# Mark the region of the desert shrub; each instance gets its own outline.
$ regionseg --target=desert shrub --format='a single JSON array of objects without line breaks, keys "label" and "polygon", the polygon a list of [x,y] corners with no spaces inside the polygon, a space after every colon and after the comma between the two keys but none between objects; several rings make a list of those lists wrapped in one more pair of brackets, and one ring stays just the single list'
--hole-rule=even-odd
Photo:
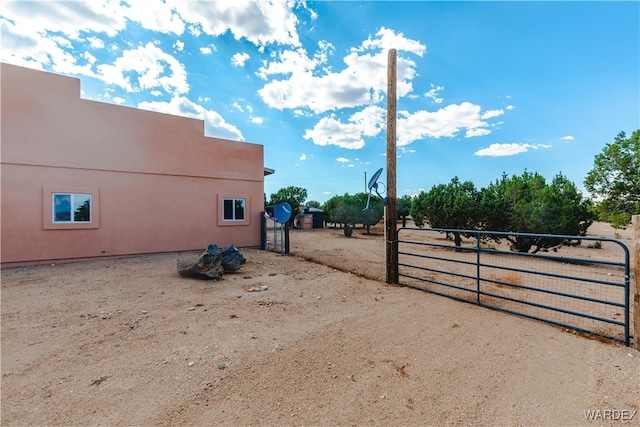
[{"label": "desert shrub", "polygon": [[[543,177],[537,173],[530,173],[525,171],[522,175],[509,177],[505,174],[498,180],[481,190],[480,212],[481,216],[480,227],[486,230],[538,234],[548,234],[584,236],[594,219],[590,201],[584,198],[573,183],[560,174],[553,178],[552,183],[547,183]],[[516,235],[505,236],[513,251],[524,252],[546,250],[559,247],[564,244],[580,244],[580,240],[571,241],[548,237],[535,237]],[[494,240],[498,241],[503,237],[493,236]]]}]

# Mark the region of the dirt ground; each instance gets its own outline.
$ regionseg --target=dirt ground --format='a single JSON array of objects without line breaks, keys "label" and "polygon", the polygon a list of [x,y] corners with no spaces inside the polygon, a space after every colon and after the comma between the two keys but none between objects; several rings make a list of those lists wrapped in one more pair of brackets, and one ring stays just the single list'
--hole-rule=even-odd
[{"label": "dirt ground", "polygon": [[[305,260],[305,247],[340,252],[348,239],[340,237],[338,229],[292,231],[292,256],[243,248],[247,262],[241,270],[214,282],[179,277],[176,270],[177,253],[74,263],[2,269],[1,296],[1,426],[75,425],[79,426],[126,425],[546,425],[640,425],[640,352],[620,345],[589,339],[542,323],[402,287],[392,286]],[[602,234],[613,238],[613,229],[602,228]]]}]

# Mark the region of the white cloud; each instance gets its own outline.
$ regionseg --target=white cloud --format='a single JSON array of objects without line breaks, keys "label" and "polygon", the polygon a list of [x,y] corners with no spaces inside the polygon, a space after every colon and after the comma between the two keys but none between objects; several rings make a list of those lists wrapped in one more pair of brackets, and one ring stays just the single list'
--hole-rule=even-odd
[{"label": "white cloud", "polygon": [[127,100],[121,97],[117,97],[117,96],[113,98],[113,101],[117,104],[122,104]]},{"label": "white cloud", "polygon": [[512,110],[516,108],[516,107],[512,105],[508,105],[504,108],[507,110]]},{"label": "white cloud", "polygon": [[265,60],[264,67],[263,65],[256,74],[265,81],[269,75],[280,74],[304,74],[314,69],[326,61],[326,55],[318,54],[311,59],[304,48],[301,47],[294,50],[285,50],[271,56],[277,57],[277,59],[268,63]]},{"label": "white cloud", "polygon": [[[0,59],[4,62],[36,69],[44,70],[44,65],[50,65],[52,61],[63,57],[65,53],[57,44],[54,40],[44,37],[33,31],[27,26],[16,23],[16,26],[5,19],[0,19],[0,32],[2,35],[2,49],[0,49]],[[0,2],[0,11],[0,15],[5,15],[1,12],[1,8],[9,2]],[[71,59],[74,66],[77,60],[71,57],[63,59]]]},{"label": "white cloud", "polygon": [[240,53],[237,53],[232,56],[232,60],[231,61],[233,65],[241,67],[245,65],[246,61],[250,58],[250,55],[244,52]]},{"label": "white cloud", "polygon": [[104,33],[109,36],[113,36],[126,27],[125,12],[119,2],[111,1],[5,1],[0,3],[0,15],[15,22],[15,27],[27,29],[35,37],[40,37],[47,32],[64,33],[72,38],[77,39],[80,32],[91,32]]},{"label": "white cloud", "polygon": [[[124,51],[121,56],[114,61],[113,65],[105,64],[97,66],[97,75],[107,83],[117,85],[130,92],[156,88],[161,88],[169,94],[183,94],[189,91],[185,67],[172,56],[167,54],[151,43],[144,45],[135,49]],[[136,79],[131,79],[133,74]]]},{"label": "white cloud", "polygon": [[341,163],[348,163],[349,161],[350,160],[342,157],[338,157],[340,158],[336,158],[336,162],[337,161]]},{"label": "white cloud", "polygon": [[183,20],[191,24],[188,29],[196,36],[201,31],[208,35],[219,36],[230,30],[236,40],[243,38],[256,45],[277,44],[298,46],[300,43],[296,27],[298,19],[293,11],[293,7],[306,8],[305,3],[286,0],[260,1],[248,0],[187,2],[180,0],[171,0],[172,4]]},{"label": "white cloud", "polygon": [[560,140],[567,141],[572,141],[576,138],[572,137],[574,136],[569,135],[565,136],[561,138],[560,139]]},{"label": "white cloud", "polygon": [[485,111],[481,116],[481,119],[485,120],[490,118],[497,117],[505,113],[504,112],[503,110],[487,110],[489,111]]},{"label": "white cloud", "polygon": [[[109,88],[105,88],[104,93],[102,94],[98,94],[95,99],[100,100],[109,100],[111,99],[111,95],[114,91],[113,89]],[[86,92],[85,94],[83,90],[81,90],[81,96],[86,98]]]},{"label": "white cloud", "polygon": [[320,146],[333,145],[349,149],[360,149],[366,144],[362,138],[362,132],[354,124],[345,124],[330,117],[325,117],[320,120],[312,130],[305,130],[304,139],[312,139],[313,143]]},{"label": "white cloud", "polygon": [[385,112],[382,108],[375,106],[371,106],[355,113],[347,119],[349,122],[345,123],[333,117],[324,117],[315,125],[313,129],[307,129],[303,137],[312,140],[314,144],[322,146],[333,145],[349,149],[359,149],[364,147],[365,143],[362,137],[367,136],[373,137],[380,133],[385,124],[384,118]]},{"label": "white cloud", "polygon": [[297,117],[311,117],[314,115],[310,112],[305,110],[298,109],[295,109],[291,112]]},{"label": "white cloud", "polygon": [[205,124],[205,135],[212,136],[228,139],[239,140],[243,140],[243,136],[239,129],[225,121],[223,117],[215,111],[206,109],[200,105],[193,102],[182,96],[175,96],[168,102],[142,102],[137,107],[141,109],[204,120]]},{"label": "white cloud", "polygon": [[97,59],[97,58],[90,53],[88,52],[84,52],[82,55],[82,56],[88,63],[92,64],[96,63]]},{"label": "white cloud", "polygon": [[130,21],[138,22],[144,29],[170,34],[180,35],[184,32],[185,24],[172,6],[170,2],[154,2],[152,7],[149,2],[141,1],[129,1],[121,4],[125,10],[123,13]]},{"label": "white cloud", "polygon": [[[83,41],[77,38],[80,31],[102,32],[112,36],[124,27],[124,19],[117,14],[122,12],[114,2],[85,4],[81,2],[1,2],[0,7],[0,15],[10,18],[14,23],[6,19],[0,19],[0,29],[2,37],[1,61],[37,69],[49,68],[55,72],[64,74],[86,76],[102,80],[109,84],[115,84],[129,91],[136,91],[157,88],[161,88],[170,93],[184,93],[188,91],[185,69],[176,59],[162,51],[152,43],[125,51],[111,64],[100,64],[95,55],[85,50],[85,54],[78,54],[73,51],[82,47],[74,45]],[[100,49],[104,47],[104,41],[96,36],[92,36],[86,39],[91,48]],[[109,48],[116,53],[119,47],[113,44]],[[66,35],[48,35],[52,30]]]},{"label": "white cloud", "polygon": [[103,40],[100,39],[96,37],[87,37],[87,40],[90,44],[91,48],[96,49],[100,49],[104,48],[105,44],[104,44]]},{"label": "white cloud", "polygon": [[[186,28],[196,36],[203,32],[212,35],[220,35],[229,30],[236,39],[244,38],[260,46],[271,43],[300,46],[296,28],[298,21],[295,12],[308,12],[313,17],[303,1],[279,0],[264,1],[244,0],[205,2],[187,2],[180,0],[166,0],[154,2],[152,7],[148,2],[109,0],[71,1],[0,1],[0,31],[2,35],[1,61],[37,69],[49,68],[60,73],[82,75],[100,78],[91,67],[78,63],[74,55],[63,50],[83,49],[75,44],[81,41],[81,33],[92,33],[87,41],[92,49],[103,49],[105,44],[102,36],[113,37],[126,29],[128,20],[147,30],[169,34],[181,35]],[[177,40],[172,47],[178,51],[184,50],[184,42]],[[113,51],[121,50],[116,43],[110,43],[109,49]],[[128,39],[124,44],[135,49],[134,41]]]},{"label": "white cloud", "polygon": [[211,54],[212,52],[212,48],[207,46],[208,47],[202,47],[199,49],[202,54],[207,55]]},{"label": "white cloud", "polygon": [[472,137],[476,137],[483,136],[487,135],[491,133],[489,129],[483,128],[474,128],[470,129],[467,129],[465,133],[465,137],[467,138]]},{"label": "white cloud", "polygon": [[78,38],[80,32],[90,32],[103,33],[111,37],[125,29],[127,20],[139,23],[145,29],[165,33],[181,34],[184,30],[184,23],[176,13],[170,2],[156,2],[151,8],[147,3],[134,1],[126,2],[104,0],[102,1],[4,1],[0,7],[0,15],[7,17],[16,22],[16,26],[26,26],[35,34],[44,34],[48,32],[63,33],[74,39]]},{"label": "white cloud", "polygon": [[200,31],[200,26],[192,23],[191,23],[187,26],[188,28],[189,33],[190,33],[195,37],[199,37],[202,33],[201,29]]},{"label": "white cloud", "polygon": [[465,137],[483,136],[489,134],[488,123],[482,120],[481,106],[467,102],[459,104],[451,104],[434,112],[421,110],[414,113],[403,111],[398,112],[397,127],[398,146],[407,145],[417,140],[428,138],[452,137],[462,130],[466,131]]},{"label": "white cloud", "polygon": [[541,144],[533,145],[525,143],[504,143],[506,144],[495,143],[486,148],[481,149],[475,152],[475,155],[480,156],[488,156],[493,157],[510,156],[526,152],[532,149],[545,148],[549,148],[550,146]]},{"label": "white cloud", "polygon": [[320,64],[325,64],[331,55],[335,52],[335,47],[329,42],[325,40],[321,40],[317,42],[319,49],[314,55],[314,59]]},{"label": "white cloud", "polygon": [[362,80],[353,75],[332,74],[324,77],[317,77],[310,73],[293,75],[290,79],[270,82],[257,92],[268,105],[279,110],[287,109],[308,108],[317,114],[331,110],[343,108],[360,106],[379,102],[382,98],[382,94],[378,92],[371,92],[365,85]]},{"label": "white cloud", "polygon": [[303,161],[307,159],[307,156],[304,154],[302,154],[300,158],[298,159],[302,161]]},{"label": "white cloud", "polygon": [[376,34],[375,38],[369,37],[366,41],[362,43],[361,47],[355,50],[361,51],[373,49],[374,50],[379,49],[386,52],[393,48],[414,53],[421,57],[425,53],[426,47],[417,41],[405,38],[403,34],[394,32],[393,30],[382,27]]},{"label": "white cloud", "polygon": [[431,99],[437,104],[439,104],[443,102],[443,98],[442,98],[438,96],[440,92],[445,88],[441,86],[435,86],[431,83],[431,88],[426,94],[425,92],[425,97]]},{"label": "white cloud", "polygon": [[[250,117],[250,121],[255,124],[263,124],[265,120],[263,117],[256,116],[252,116],[253,110],[251,105],[247,104],[243,106],[240,102],[236,101],[232,103],[233,108],[234,108],[242,113],[246,113]],[[247,101],[243,99],[239,100],[243,102]]]},{"label": "white cloud", "polygon": [[[260,68],[258,75],[264,79],[271,75],[277,74],[289,77],[268,82],[257,92],[269,106],[279,109],[308,109],[317,114],[342,108],[349,108],[376,104],[385,98],[387,87],[387,72],[388,52],[382,48],[392,39],[403,40],[396,49],[422,55],[425,47],[418,42],[406,39],[401,34],[397,35],[390,30],[382,29],[376,35],[376,39],[369,38],[359,48],[355,48],[342,59],[346,66],[340,72],[334,72],[325,66],[327,55],[332,46],[327,43],[319,43],[319,51],[310,57],[304,49],[285,50],[276,54],[273,61]],[[408,95],[413,90],[411,81],[416,75],[414,61],[398,56],[396,91],[399,98]]]}]

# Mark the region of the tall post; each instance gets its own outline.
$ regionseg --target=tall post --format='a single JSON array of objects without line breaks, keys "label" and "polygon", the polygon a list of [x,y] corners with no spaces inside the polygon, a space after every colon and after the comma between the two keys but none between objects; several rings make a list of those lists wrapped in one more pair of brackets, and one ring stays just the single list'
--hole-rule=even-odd
[{"label": "tall post", "polygon": [[396,237],[397,217],[396,186],[396,79],[397,72],[396,61],[397,56],[396,49],[390,49],[388,53],[388,69],[387,102],[387,183],[386,228],[386,261],[387,265],[386,280],[388,284],[398,284],[398,245]]},{"label": "tall post", "polygon": [[286,221],[284,225],[283,224],[284,230],[284,240],[283,244],[284,251],[283,249],[283,254],[289,254],[290,252],[290,230],[289,221]]},{"label": "tall post", "polygon": [[640,352],[640,215],[632,215],[633,243],[634,247],[633,252],[633,262],[634,268],[633,273],[635,284],[633,294],[633,311],[634,337],[634,348]]}]

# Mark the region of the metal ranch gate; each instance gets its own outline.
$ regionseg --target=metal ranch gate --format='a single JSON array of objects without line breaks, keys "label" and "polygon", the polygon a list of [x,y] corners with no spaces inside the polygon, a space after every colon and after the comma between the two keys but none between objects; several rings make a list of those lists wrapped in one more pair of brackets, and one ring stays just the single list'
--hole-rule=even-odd
[{"label": "metal ranch gate", "polygon": [[[622,242],[608,238],[520,233],[505,233],[473,230],[401,228],[397,232],[398,252],[398,284],[476,304],[485,307],[534,319],[579,332],[600,336],[630,345],[630,273],[629,250]],[[500,249],[505,244],[497,245],[492,238],[499,238],[503,243],[508,235],[512,238],[551,238],[586,246],[595,249],[582,257],[572,256],[571,246],[564,246],[541,253],[523,253]],[[614,245],[617,255],[615,260],[596,259],[601,245]],[[464,236],[462,246],[456,246],[446,237],[457,233]]]}]

